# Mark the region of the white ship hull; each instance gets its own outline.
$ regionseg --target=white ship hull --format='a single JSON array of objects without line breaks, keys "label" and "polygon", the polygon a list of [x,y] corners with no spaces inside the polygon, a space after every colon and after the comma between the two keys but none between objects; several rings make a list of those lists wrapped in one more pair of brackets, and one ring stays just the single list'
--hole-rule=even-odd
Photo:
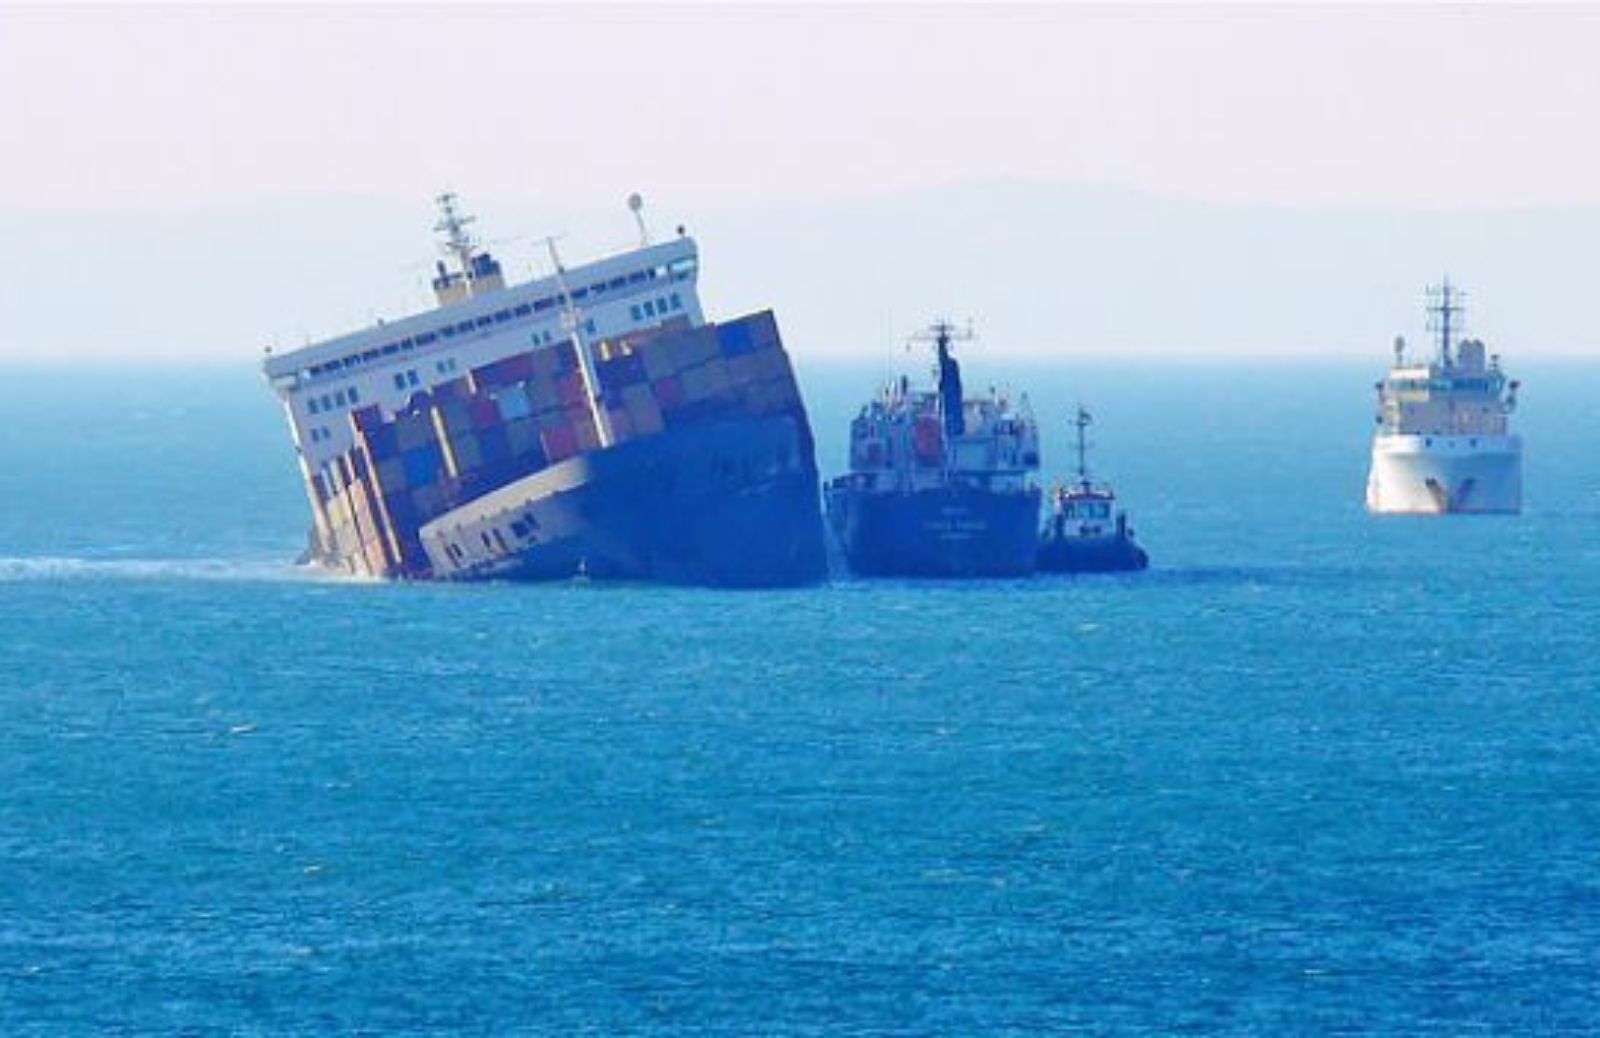
[{"label": "white ship hull", "polygon": [[1514,435],[1494,436],[1380,435],[1374,440],[1367,494],[1367,508],[1374,514],[1515,514],[1521,511],[1521,439]]}]

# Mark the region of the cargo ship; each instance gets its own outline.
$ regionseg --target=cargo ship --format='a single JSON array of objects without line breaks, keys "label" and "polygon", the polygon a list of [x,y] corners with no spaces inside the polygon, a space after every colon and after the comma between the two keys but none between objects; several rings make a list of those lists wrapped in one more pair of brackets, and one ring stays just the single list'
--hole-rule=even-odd
[{"label": "cargo ship", "polygon": [[850,423],[850,472],[829,482],[825,494],[827,520],[850,570],[860,576],[937,577],[999,577],[1028,575],[1035,569],[1041,492],[1032,479],[1039,466],[1038,433],[1024,397],[1016,407],[1001,393],[967,399],[963,393],[960,366],[952,351],[959,334],[949,321],[940,321],[915,338],[934,347],[937,383],[934,389],[913,388],[905,376],[891,383]]},{"label": "cargo ship", "polygon": [[379,578],[548,580],[580,576],[718,586],[780,586],[819,582],[827,574],[817,472],[811,427],[774,316],[769,310],[718,323],[705,320],[697,293],[698,248],[681,228],[672,240],[651,242],[636,195],[630,199],[641,239],[635,249],[568,269],[550,241],[550,275],[508,286],[498,262],[474,240],[454,194],[438,198],[443,251],[432,282],[435,308],[265,359],[264,371],[286,414],[312,514],[309,558],[343,573]]},{"label": "cargo ship", "polygon": [[1068,485],[1056,487],[1052,494],[1052,510],[1040,535],[1038,565],[1040,571],[1074,573],[1139,571],[1149,567],[1148,554],[1137,542],[1125,512],[1118,509],[1114,491],[1109,484],[1091,479],[1087,465],[1087,430],[1092,418],[1087,410],[1079,406],[1073,422],[1076,431],[1077,479]]},{"label": "cargo ship", "polygon": [[1519,383],[1507,378],[1497,355],[1489,355],[1482,340],[1455,338],[1463,310],[1460,291],[1447,280],[1429,291],[1428,313],[1431,328],[1437,335],[1436,355],[1420,363],[1407,357],[1404,338],[1395,340],[1393,365],[1386,378],[1376,384],[1378,403],[1366,498],[1368,510],[1376,514],[1516,514],[1522,509],[1521,438],[1509,430],[1509,417],[1516,407]]}]

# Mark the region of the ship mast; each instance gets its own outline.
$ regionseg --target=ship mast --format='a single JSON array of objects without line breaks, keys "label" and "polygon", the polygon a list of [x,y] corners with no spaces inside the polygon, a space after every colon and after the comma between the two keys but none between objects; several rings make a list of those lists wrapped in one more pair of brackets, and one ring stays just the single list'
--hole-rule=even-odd
[{"label": "ship mast", "polygon": [[1087,446],[1086,431],[1091,422],[1091,415],[1080,403],[1073,424],[1076,429],[1076,448],[1078,460],[1078,473],[1080,484],[1086,488],[1090,485],[1086,461],[1086,452]]},{"label": "ship mast", "polygon": [[433,229],[445,237],[441,247],[456,258],[463,274],[470,274],[472,270],[471,261],[476,249],[476,243],[466,229],[476,218],[461,212],[458,206],[458,196],[453,192],[445,192],[435,198],[441,214]]},{"label": "ship mast", "polygon": [[1429,303],[1427,310],[1431,327],[1439,336],[1439,358],[1442,366],[1449,369],[1453,362],[1451,351],[1453,325],[1457,325],[1456,318],[1465,311],[1460,301],[1463,293],[1450,283],[1447,275],[1440,285],[1428,289]]}]

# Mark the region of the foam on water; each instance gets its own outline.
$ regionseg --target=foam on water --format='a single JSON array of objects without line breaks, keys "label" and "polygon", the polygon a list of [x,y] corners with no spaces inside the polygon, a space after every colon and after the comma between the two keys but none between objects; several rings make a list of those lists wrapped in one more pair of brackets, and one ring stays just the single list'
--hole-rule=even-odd
[{"label": "foam on water", "polygon": [[212,581],[217,582],[310,581],[340,579],[327,572],[278,560],[208,559],[154,559],[33,556],[29,557],[0,557],[0,583],[80,581],[102,582],[139,581]]}]

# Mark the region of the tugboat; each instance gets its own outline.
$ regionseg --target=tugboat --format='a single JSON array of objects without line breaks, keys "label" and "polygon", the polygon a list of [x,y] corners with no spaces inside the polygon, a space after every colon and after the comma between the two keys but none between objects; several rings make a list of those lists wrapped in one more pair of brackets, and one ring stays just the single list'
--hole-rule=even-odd
[{"label": "tugboat", "polygon": [[915,390],[904,376],[889,384],[851,423],[849,473],[828,483],[825,496],[827,521],[852,572],[864,576],[967,578],[1024,576],[1034,571],[1041,491],[1033,479],[1039,465],[1038,432],[1024,396],[1014,407],[1008,397],[993,391],[986,397],[964,398],[960,367],[952,352],[955,341],[972,338],[970,330],[959,334],[949,321],[939,321],[912,340],[934,346],[938,387]]},{"label": "tugboat", "polygon": [[1090,412],[1079,406],[1074,422],[1077,434],[1077,480],[1066,486],[1059,486],[1052,492],[1054,510],[1040,534],[1038,550],[1038,567],[1041,571],[1078,573],[1138,571],[1148,567],[1148,555],[1136,542],[1125,512],[1117,511],[1115,495],[1109,484],[1092,482],[1086,464],[1086,431],[1091,422]]}]

